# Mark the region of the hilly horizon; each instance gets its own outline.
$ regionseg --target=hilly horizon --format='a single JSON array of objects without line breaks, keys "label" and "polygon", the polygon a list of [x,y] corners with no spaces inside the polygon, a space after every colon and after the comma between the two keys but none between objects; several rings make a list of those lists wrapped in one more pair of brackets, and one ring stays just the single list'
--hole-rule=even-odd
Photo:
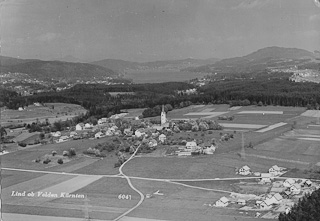
[{"label": "hilly horizon", "polygon": [[91,64],[99,65],[100,66],[109,68],[115,71],[136,70],[157,69],[180,69],[190,67],[195,67],[203,65],[215,63],[215,62],[221,60],[217,58],[201,59],[185,58],[187,59],[171,60],[164,60],[145,62],[137,62],[127,61],[119,59],[105,59],[97,61],[91,62]]},{"label": "hilly horizon", "polygon": [[318,63],[316,61],[319,57],[318,53],[314,53],[303,49],[293,48],[287,48],[274,46],[260,49],[247,55],[240,57],[229,58],[220,60],[213,64],[201,66],[200,67],[183,69],[187,71],[198,72],[205,72],[210,73],[214,72],[225,73],[241,73],[257,71],[265,70],[267,68],[274,68],[289,67],[303,65],[308,65],[313,66]]},{"label": "hilly horizon", "polygon": [[58,61],[46,61],[34,59],[22,59],[0,56],[1,60],[1,73],[19,73],[28,74],[31,78],[44,79],[73,79],[71,80],[80,79],[84,80],[87,79],[91,79],[94,77],[99,78],[112,77],[116,77],[118,74],[112,70],[99,66],[91,64],[85,63],[78,63]]}]

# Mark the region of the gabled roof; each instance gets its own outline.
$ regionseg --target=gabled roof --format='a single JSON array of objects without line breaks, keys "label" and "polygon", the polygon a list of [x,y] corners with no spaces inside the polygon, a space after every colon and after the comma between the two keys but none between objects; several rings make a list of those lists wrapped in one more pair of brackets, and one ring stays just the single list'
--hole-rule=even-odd
[{"label": "gabled roof", "polygon": [[294,184],[290,187],[293,187],[297,189],[301,189],[301,186],[298,184]]},{"label": "gabled roof", "polygon": [[161,137],[165,138],[167,136],[163,134],[162,134],[158,136],[160,137],[158,138],[163,138]]},{"label": "gabled roof", "polygon": [[278,193],[276,193],[276,195],[275,193],[273,197],[278,201],[282,200],[284,198]]},{"label": "gabled roof", "polygon": [[218,200],[224,203],[227,203],[229,201],[226,197],[222,197]]},{"label": "gabled roof", "polygon": [[249,167],[246,165],[241,168],[245,170],[250,170],[250,167]]},{"label": "gabled roof", "polygon": [[272,168],[273,169],[277,171],[280,171],[280,169],[277,165],[273,165],[270,169]]},{"label": "gabled roof", "polygon": [[289,178],[284,181],[290,184],[294,184],[295,182],[295,180],[291,178]]},{"label": "gabled roof", "polygon": [[187,146],[197,146],[197,145],[195,141],[189,141],[191,142],[187,142],[186,145]]}]

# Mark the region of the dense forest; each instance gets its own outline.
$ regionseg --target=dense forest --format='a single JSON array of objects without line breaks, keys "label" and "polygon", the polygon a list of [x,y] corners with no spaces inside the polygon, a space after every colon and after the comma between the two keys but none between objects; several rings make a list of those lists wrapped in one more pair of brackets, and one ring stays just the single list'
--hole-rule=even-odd
[{"label": "dense forest", "polygon": [[279,217],[279,221],[291,221],[295,220],[300,221],[319,221],[320,219],[320,189],[314,191],[311,195],[307,195],[300,199],[298,203],[293,206],[288,214],[281,213]]},{"label": "dense forest", "polygon": [[226,79],[217,81],[213,81],[202,87],[197,87],[197,93],[193,94],[182,93],[182,91],[195,87],[194,85],[181,82],[174,82],[147,84],[132,84],[114,85],[92,84],[79,84],[67,90],[56,92],[41,93],[33,96],[20,96],[14,92],[6,90],[0,90],[2,104],[12,109],[17,109],[18,107],[25,106],[38,102],[42,103],[59,102],[78,104],[89,110],[87,117],[93,116],[98,117],[107,117],[116,113],[120,113],[120,109],[141,108],[149,108],[144,112],[144,117],[154,116],[159,114],[159,105],[165,104],[170,105],[173,109],[180,108],[193,104],[221,104],[240,105],[244,106],[249,105],[271,105],[307,107],[309,109],[319,109],[320,99],[320,84],[307,82],[303,83],[290,82],[287,78],[272,78]]}]

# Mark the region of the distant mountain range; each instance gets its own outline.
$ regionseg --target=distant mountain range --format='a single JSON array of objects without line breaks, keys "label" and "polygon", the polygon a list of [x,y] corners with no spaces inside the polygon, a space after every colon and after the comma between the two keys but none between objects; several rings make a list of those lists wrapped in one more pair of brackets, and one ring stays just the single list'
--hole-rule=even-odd
[{"label": "distant mountain range", "polygon": [[294,48],[272,47],[267,47],[242,57],[237,57],[225,59],[218,61],[213,64],[205,65],[193,68],[194,67],[187,68],[183,70],[195,72],[214,73],[214,72],[221,73],[247,73],[264,70],[268,68],[288,68],[294,66],[302,66],[302,64],[304,68],[312,67],[310,68],[319,67],[319,53],[313,53],[306,50]]},{"label": "distant mountain range", "polygon": [[15,73],[21,73],[28,74],[32,78],[36,78],[40,80],[45,79],[59,79],[74,80],[78,79],[83,80],[95,78],[116,77],[117,73],[110,69],[96,65],[84,63],[79,63],[56,61],[46,61],[34,59],[20,59],[0,56],[1,62],[1,73],[9,73],[7,72]]},{"label": "distant mountain range", "polygon": [[99,79],[109,77],[117,78],[119,74],[129,70],[180,70],[192,72],[215,73],[247,73],[258,72],[270,68],[287,68],[295,66],[302,68],[306,68],[320,70],[320,54],[318,50],[313,53],[306,50],[294,48],[272,47],[268,47],[256,51],[243,57],[237,57],[220,60],[215,58],[209,59],[193,59],[191,58],[179,60],[173,60],[146,62],[135,62],[113,59],[108,59],[97,61],[90,63],[84,63],[75,57],[67,56],[61,59],[65,61],[46,61],[35,59],[22,59],[0,56],[1,62],[1,73],[22,73],[27,74],[32,78],[36,78],[40,80],[45,79],[86,80]]},{"label": "distant mountain range", "polygon": [[99,65],[100,66],[109,68],[115,71],[119,71],[121,72],[127,70],[141,70],[168,69],[172,69],[179,70],[185,68],[192,67],[196,67],[209,64],[213,64],[221,59],[214,58],[210,59],[197,59],[187,58],[189,59],[175,60],[156,61],[150,62],[133,62],[121,60],[111,59],[106,59],[98,61],[92,62],[91,64]]}]

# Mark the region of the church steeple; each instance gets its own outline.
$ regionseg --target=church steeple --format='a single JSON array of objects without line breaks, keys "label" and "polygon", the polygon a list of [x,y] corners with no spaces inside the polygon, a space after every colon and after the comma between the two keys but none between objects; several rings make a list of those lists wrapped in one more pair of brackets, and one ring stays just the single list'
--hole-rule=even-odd
[{"label": "church steeple", "polygon": [[161,125],[165,124],[166,122],[166,113],[164,107],[164,105],[162,105],[161,120]]}]

